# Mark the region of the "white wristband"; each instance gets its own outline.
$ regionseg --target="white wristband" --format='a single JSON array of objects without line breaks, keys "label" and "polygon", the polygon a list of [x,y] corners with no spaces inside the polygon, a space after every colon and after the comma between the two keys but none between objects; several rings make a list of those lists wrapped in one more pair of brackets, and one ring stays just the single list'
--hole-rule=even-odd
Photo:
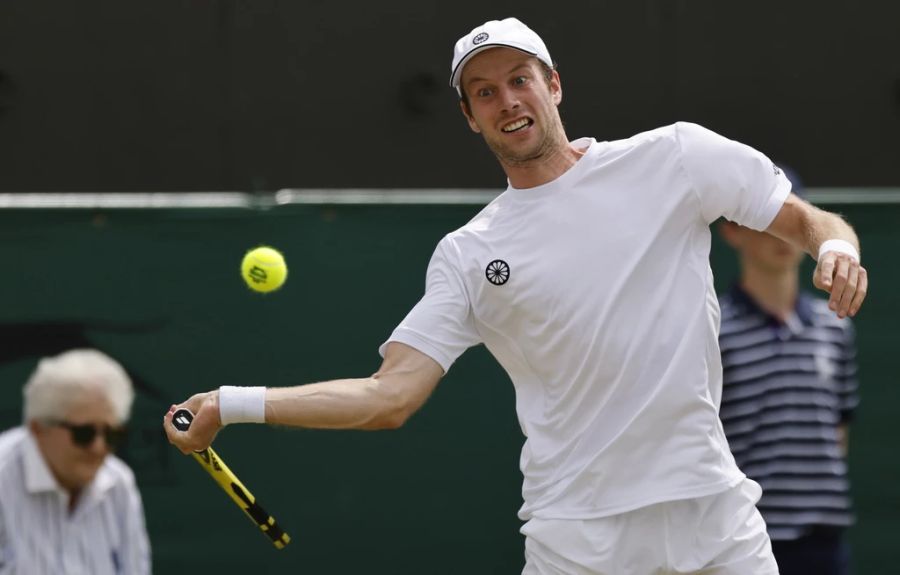
[{"label": "white wristband", "polygon": [[847,254],[859,262],[860,258],[859,254],[853,245],[845,240],[835,239],[831,239],[824,242],[820,245],[818,257],[817,259],[821,259],[822,255],[828,251],[832,251]]},{"label": "white wristband", "polygon": [[219,390],[219,405],[221,422],[223,426],[233,423],[265,423],[265,406],[266,388],[261,386],[255,387],[221,386]]}]

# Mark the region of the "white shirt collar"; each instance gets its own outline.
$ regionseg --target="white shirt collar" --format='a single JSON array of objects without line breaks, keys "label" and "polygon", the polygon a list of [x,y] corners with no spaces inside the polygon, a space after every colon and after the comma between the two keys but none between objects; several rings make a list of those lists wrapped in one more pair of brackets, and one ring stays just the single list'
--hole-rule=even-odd
[{"label": "white shirt collar", "polygon": [[[26,435],[23,445],[23,459],[26,490],[30,493],[51,492],[57,492],[68,497],[68,492],[59,485],[42,454],[30,429],[26,429]],[[86,502],[94,499],[114,486],[116,481],[104,462],[94,479],[85,489],[82,496],[82,501]]]},{"label": "white shirt collar", "polygon": [[35,439],[30,430],[26,430],[26,433],[23,444],[23,457],[25,481],[26,488],[29,493],[37,493],[47,491],[63,491],[58,484],[48,466],[41,452]]}]

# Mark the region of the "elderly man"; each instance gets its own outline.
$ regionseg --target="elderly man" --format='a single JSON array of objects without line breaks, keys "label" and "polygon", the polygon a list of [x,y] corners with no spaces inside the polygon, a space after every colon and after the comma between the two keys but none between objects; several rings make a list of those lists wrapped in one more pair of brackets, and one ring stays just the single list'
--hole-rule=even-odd
[{"label": "elderly man", "polygon": [[151,572],[150,551],[141,500],[132,471],[112,453],[123,437],[134,396],[131,382],[123,368],[115,361],[97,350],[80,349],[42,360],[24,387],[24,425],[4,432],[0,439],[0,574],[35,574],[80,573],[95,575],[126,573],[143,574]]}]

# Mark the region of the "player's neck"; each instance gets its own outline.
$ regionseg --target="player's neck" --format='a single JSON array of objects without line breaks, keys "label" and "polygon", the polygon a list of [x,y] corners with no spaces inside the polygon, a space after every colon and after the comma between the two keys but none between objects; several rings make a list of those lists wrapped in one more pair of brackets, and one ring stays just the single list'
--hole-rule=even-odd
[{"label": "player's neck", "polygon": [[501,161],[502,166],[512,187],[518,189],[528,189],[549,183],[557,179],[574,166],[587,150],[576,148],[563,139],[562,145],[556,146],[544,156],[529,162],[521,164],[512,164]]},{"label": "player's neck", "polygon": [[749,295],[760,308],[783,322],[793,313],[796,303],[798,292],[798,274],[795,268],[777,271],[760,269],[744,263],[740,282],[741,288]]}]

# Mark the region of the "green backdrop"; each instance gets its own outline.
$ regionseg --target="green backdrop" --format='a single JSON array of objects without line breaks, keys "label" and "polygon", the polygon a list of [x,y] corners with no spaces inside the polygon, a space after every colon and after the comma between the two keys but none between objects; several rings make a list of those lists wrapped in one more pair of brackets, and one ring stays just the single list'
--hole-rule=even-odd
[{"label": "green backdrop", "polygon": [[[521,444],[511,383],[482,347],[471,350],[458,361],[427,404],[402,430],[375,432],[324,432],[242,426],[221,432],[216,450],[294,539],[286,549],[277,552],[192,459],[167,445],[159,423],[169,404],[220,385],[289,385],[339,377],[367,376],[379,367],[377,348],[422,293],[426,264],[439,237],[464,223],[481,208],[471,205],[293,205],[270,209],[0,210],[0,260],[6,263],[2,293],[3,358],[0,370],[0,423],[10,427],[20,420],[21,386],[40,354],[54,352],[52,346],[93,345],[123,361],[140,386],[124,457],[136,471],[144,499],[156,573],[188,568],[234,573],[510,574],[520,572],[524,551],[516,513],[521,502],[518,454]],[[897,347],[893,327],[900,305],[891,288],[900,277],[889,256],[900,252],[900,206],[836,206],[857,226],[874,284],[866,307],[858,319],[863,404],[851,433],[851,470],[860,523],[851,531],[857,573],[872,575],[896,572],[895,539],[900,517],[895,432],[890,416],[900,397],[888,360]],[[246,248],[265,243],[283,249],[291,269],[285,289],[267,296],[249,292],[238,277],[239,260]],[[717,241],[711,254],[719,288],[725,288],[736,270],[732,254]]]}]

